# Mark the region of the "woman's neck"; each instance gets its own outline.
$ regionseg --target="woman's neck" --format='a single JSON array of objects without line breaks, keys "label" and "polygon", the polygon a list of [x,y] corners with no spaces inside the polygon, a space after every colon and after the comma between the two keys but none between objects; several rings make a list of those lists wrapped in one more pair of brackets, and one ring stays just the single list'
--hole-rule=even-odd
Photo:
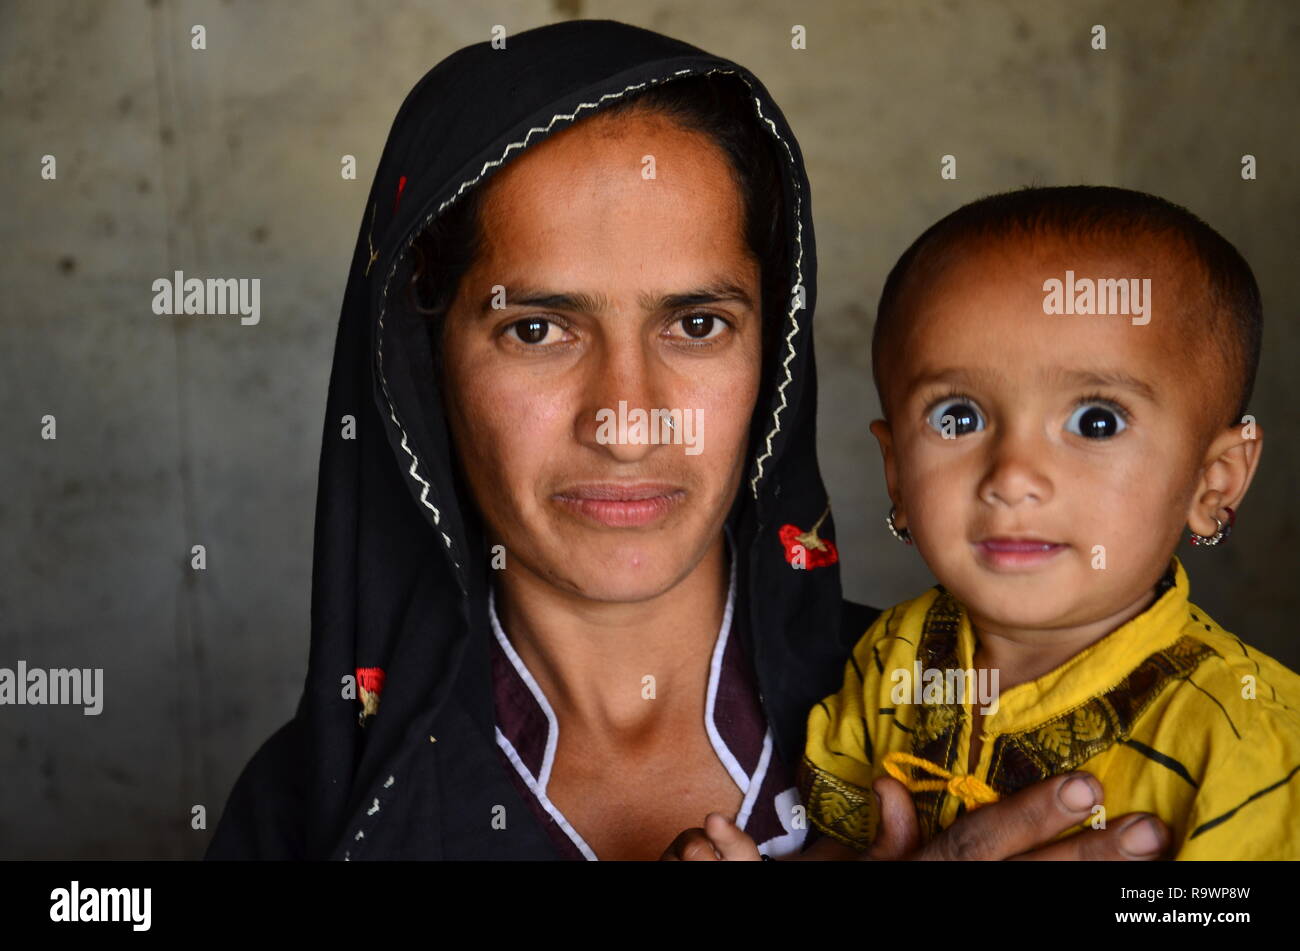
[{"label": "woman's neck", "polygon": [[558,589],[517,562],[497,576],[496,608],[503,630],[561,720],[599,724],[611,735],[640,732],[672,709],[700,706],[707,682],[711,656],[724,613],[729,585],[729,570],[725,538],[721,535],[684,579],[658,596],[638,602],[598,602]]}]

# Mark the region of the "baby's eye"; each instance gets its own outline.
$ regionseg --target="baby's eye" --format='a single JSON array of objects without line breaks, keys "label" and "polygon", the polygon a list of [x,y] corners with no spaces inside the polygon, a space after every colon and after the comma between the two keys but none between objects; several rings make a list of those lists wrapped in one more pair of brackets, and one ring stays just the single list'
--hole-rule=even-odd
[{"label": "baby's eye", "polygon": [[950,399],[940,403],[931,411],[927,420],[930,426],[947,438],[954,437],[981,430],[986,426],[983,417],[973,403],[964,399]]},{"label": "baby's eye", "polygon": [[[530,345],[539,345],[558,342],[563,332],[559,325],[548,319],[537,317],[530,317],[512,323],[505,330],[506,335],[511,336],[519,342]],[[552,330],[558,331],[552,334]]]},{"label": "baby's eye", "polygon": [[1066,430],[1091,439],[1104,439],[1112,437],[1127,428],[1127,424],[1120,413],[1103,403],[1089,402],[1081,405],[1073,411],[1066,424]]},{"label": "baby's eye", "polygon": [[681,318],[674,322],[674,326],[680,326],[682,334],[670,333],[669,336],[684,336],[692,340],[704,340],[711,339],[723,332],[727,325],[724,320],[714,315],[706,313],[694,313]]}]

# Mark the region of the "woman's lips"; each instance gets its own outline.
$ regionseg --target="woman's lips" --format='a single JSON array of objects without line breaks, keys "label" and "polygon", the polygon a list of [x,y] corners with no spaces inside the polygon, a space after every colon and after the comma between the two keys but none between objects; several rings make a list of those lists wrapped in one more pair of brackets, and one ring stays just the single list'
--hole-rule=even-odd
[{"label": "woman's lips", "polygon": [[1068,547],[1066,544],[1031,538],[993,537],[984,539],[974,544],[978,557],[988,566],[997,569],[1016,569],[1036,567],[1050,560]]},{"label": "woman's lips", "polygon": [[685,497],[685,491],[675,486],[655,483],[617,484],[611,482],[570,487],[554,495],[554,500],[566,509],[604,526],[617,528],[645,526],[663,517]]}]

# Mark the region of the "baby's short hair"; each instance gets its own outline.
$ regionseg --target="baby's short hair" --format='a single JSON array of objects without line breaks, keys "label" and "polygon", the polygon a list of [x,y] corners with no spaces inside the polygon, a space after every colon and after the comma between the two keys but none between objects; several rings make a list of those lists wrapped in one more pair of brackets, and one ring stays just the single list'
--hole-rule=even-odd
[{"label": "baby's short hair", "polygon": [[932,272],[966,243],[1013,238],[1055,237],[1092,241],[1161,239],[1183,254],[1198,271],[1205,294],[1205,308],[1201,318],[1227,367],[1228,394],[1235,412],[1223,425],[1235,425],[1246,411],[1253,388],[1261,347],[1262,307],[1257,282],[1247,262],[1232,244],[1186,208],[1147,193],[1114,187],[1077,185],[1056,187],[1033,187],[989,196],[963,206],[929,227],[902,255],[889,274],[881,294],[873,336],[873,374],[883,408],[882,370],[891,338],[904,318],[903,296],[913,277]]}]

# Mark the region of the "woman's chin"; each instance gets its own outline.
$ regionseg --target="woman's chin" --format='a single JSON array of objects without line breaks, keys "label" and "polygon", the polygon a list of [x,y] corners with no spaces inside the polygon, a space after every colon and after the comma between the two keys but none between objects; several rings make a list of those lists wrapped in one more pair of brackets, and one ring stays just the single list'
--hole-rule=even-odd
[{"label": "woman's chin", "polygon": [[618,560],[595,560],[589,565],[571,563],[565,566],[564,574],[576,592],[593,601],[633,603],[653,599],[672,589],[689,569],[685,566],[671,564],[643,553]]},{"label": "woman's chin", "polygon": [[641,602],[658,597],[669,591],[692,571],[699,558],[684,558],[682,546],[669,544],[670,539],[661,538],[634,540],[596,539],[583,546],[566,546],[560,550],[547,553],[548,566],[538,573],[549,578],[553,585],[587,599],[604,602]]}]

